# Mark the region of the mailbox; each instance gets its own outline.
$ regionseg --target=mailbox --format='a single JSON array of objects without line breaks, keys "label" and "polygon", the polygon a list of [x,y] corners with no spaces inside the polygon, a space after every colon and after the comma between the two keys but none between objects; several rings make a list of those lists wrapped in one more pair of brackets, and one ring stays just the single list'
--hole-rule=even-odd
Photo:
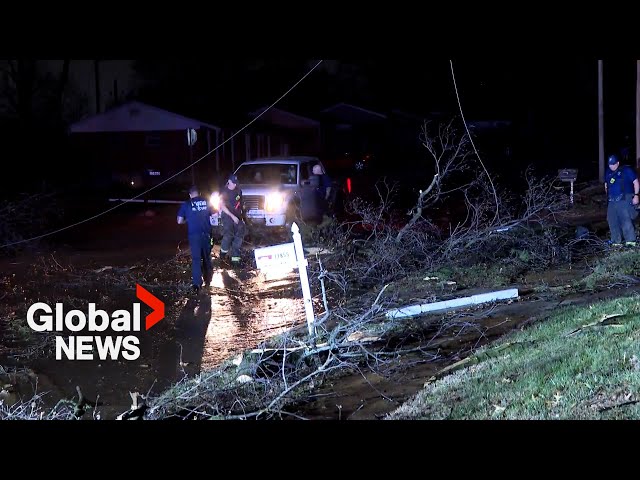
[{"label": "mailbox", "polygon": [[558,174],[561,181],[568,182],[575,182],[577,178],[578,169],[560,169]]},{"label": "mailbox", "polygon": [[574,192],[573,185],[577,178],[578,169],[560,169],[558,175],[560,180],[564,182],[570,182],[570,204],[573,205],[574,201]]}]

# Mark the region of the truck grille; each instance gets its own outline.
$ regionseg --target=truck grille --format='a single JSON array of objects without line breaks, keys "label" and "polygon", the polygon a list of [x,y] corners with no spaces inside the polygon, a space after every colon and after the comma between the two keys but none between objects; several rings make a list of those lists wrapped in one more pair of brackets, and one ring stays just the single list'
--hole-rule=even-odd
[{"label": "truck grille", "polygon": [[260,210],[264,209],[264,196],[258,195],[248,195],[243,197],[244,202],[246,210],[251,210],[255,209]]}]

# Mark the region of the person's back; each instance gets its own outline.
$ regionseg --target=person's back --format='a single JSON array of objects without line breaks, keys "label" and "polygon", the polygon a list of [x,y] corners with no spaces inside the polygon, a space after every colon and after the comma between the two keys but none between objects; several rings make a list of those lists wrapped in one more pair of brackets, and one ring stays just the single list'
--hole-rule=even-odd
[{"label": "person's back", "polygon": [[204,198],[198,195],[183,203],[180,210],[179,215],[185,219],[187,223],[188,233],[189,236],[210,232],[211,227],[210,222],[210,217],[213,213],[209,204]]},{"label": "person's back", "polygon": [[214,213],[212,208],[204,198],[200,196],[197,188],[193,185],[189,191],[190,199],[182,203],[178,211],[177,220],[178,224],[187,224],[188,236],[192,259],[192,286],[194,291],[198,291],[202,285],[203,277],[206,284],[210,282],[212,275],[211,252],[212,245],[211,238],[211,217]]}]

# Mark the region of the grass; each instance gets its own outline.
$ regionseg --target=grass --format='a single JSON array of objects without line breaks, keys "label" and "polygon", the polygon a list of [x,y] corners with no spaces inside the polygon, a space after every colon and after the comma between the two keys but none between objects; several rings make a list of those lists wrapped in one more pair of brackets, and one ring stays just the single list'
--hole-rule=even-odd
[{"label": "grass", "polygon": [[[514,333],[496,345],[481,349],[471,360],[472,365],[454,372],[430,383],[411,400],[389,415],[390,419],[640,419],[640,369],[640,296],[632,296],[599,303],[585,307],[567,307],[548,320],[522,332]],[[611,315],[622,315],[611,319],[609,325],[597,322]],[[571,335],[571,332],[587,324],[594,324]]]},{"label": "grass", "polygon": [[578,282],[578,286],[591,290],[603,284],[611,284],[621,280],[622,276],[629,275],[637,276],[640,275],[640,249],[627,249],[629,250],[612,251],[607,255],[598,259],[596,264],[594,265],[592,273],[587,276]]}]

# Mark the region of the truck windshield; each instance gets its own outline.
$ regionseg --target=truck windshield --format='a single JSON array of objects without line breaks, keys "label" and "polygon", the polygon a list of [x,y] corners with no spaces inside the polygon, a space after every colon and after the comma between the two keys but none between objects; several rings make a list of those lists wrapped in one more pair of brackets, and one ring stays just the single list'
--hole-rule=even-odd
[{"label": "truck windshield", "polygon": [[240,184],[298,184],[297,173],[297,166],[294,164],[249,164],[240,166],[236,173]]}]

